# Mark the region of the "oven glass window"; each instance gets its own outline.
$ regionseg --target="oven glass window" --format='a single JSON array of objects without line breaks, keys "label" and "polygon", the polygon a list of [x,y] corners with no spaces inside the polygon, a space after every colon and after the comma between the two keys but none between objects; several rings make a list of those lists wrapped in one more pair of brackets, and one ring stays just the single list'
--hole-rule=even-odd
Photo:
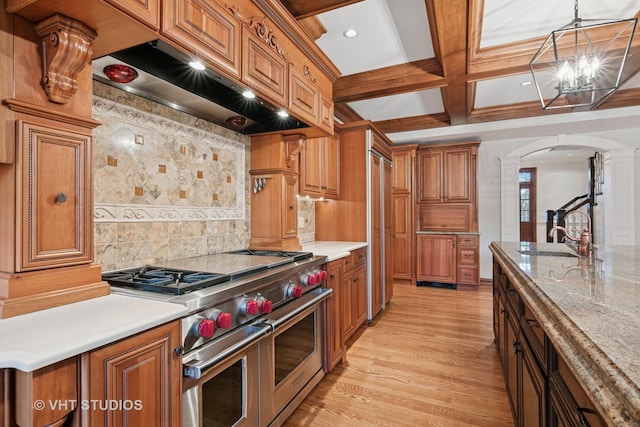
[{"label": "oven glass window", "polygon": [[310,355],[315,351],[315,312],[304,318],[279,335],[275,339],[275,385],[277,385]]},{"label": "oven glass window", "polygon": [[202,384],[202,405],[203,427],[229,427],[233,425],[243,417],[243,358],[217,375]]}]

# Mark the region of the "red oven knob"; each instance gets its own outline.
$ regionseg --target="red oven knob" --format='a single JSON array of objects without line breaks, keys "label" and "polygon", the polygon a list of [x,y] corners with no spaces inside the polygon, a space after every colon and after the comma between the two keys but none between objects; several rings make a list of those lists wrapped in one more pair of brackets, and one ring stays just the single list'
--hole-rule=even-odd
[{"label": "red oven knob", "polygon": [[204,338],[209,338],[213,336],[215,331],[215,324],[212,320],[208,319],[203,319],[198,322],[197,327],[197,335]]},{"label": "red oven knob", "polygon": [[302,277],[302,283],[308,286],[315,286],[317,283],[317,279],[314,273]]},{"label": "red oven knob", "polygon": [[328,276],[328,275],[327,271],[323,270],[321,270],[319,274],[320,274],[320,282],[322,282],[326,280]]},{"label": "red oven knob", "polygon": [[222,312],[216,316],[215,321],[217,327],[221,329],[226,329],[230,327],[232,321],[232,317],[230,313]]},{"label": "red oven knob", "polygon": [[287,291],[286,293],[288,297],[292,297],[297,298],[301,297],[303,293],[303,291],[302,287],[298,285],[291,284],[287,286]]},{"label": "red oven knob", "polygon": [[259,310],[259,306],[257,301],[253,299],[249,299],[241,305],[241,311],[244,313],[248,315],[254,315],[258,314]]},{"label": "red oven knob", "polygon": [[265,314],[273,312],[272,311],[273,305],[272,301],[269,300],[263,297],[262,297],[258,299],[259,304],[260,312]]}]

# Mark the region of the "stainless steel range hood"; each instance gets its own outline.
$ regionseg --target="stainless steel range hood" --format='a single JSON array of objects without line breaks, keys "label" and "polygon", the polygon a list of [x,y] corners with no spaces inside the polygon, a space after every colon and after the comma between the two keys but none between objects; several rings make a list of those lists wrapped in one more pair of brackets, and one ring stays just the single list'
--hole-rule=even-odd
[{"label": "stainless steel range hood", "polygon": [[[258,97],[250,100],[242,96],[243,88],[222,75],[208,68],[198,72],[187,64],[192,58],[161,41],[157,40],[114,53],[93,60],[92,67],[94,79],[167,106],[204,119],[240,133],[249,134],[281,130],[306,128],[308,125],[290,116],[283,118],[277,114],[279,108]],[[105,67],[113,64],[123,64],[134,68],[138,73],[138,77],[129,83],[117,83],[109,79],[104,72]],[[231,119],[238,116],[244,117],[244,123],[240,125]]]}]

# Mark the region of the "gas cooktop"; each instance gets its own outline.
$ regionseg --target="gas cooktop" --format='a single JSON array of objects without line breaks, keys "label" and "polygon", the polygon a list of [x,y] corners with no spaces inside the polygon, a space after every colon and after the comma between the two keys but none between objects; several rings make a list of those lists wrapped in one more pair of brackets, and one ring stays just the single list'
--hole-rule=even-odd
[{"label": "gas cooktop", "polygon": [[102,278],[113,286],[167,294],[180,295],[260,272],[265,270],[300,261],[313,258],[313,254],[309,252],[289,252],[246,249],[224,253],[193,257],[162,262],[161,265],[149,265],[103,273]]},{"label": "gas cooktop", "polygon": [[145,266],[141,268],[133,268],[104,273],[101,278],[113,286],[117,286],[128,287],[141,290],[179,295],[189,292],[207,287],[230,280],[227,275],[166,268],[162,267]]}]

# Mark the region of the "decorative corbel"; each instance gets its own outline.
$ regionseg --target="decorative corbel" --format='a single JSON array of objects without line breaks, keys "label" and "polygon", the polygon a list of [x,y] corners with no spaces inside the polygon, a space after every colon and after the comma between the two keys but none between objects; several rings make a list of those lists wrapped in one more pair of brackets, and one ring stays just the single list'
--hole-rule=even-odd
[{"label": "decorative corbel", "polygon": [[299,134],[289,135],[284,136],[286,163],[287,167],[291,168],[294,164],[295,158],[302,149],[303,145],[306,140],[305,135]]},{"label": "decorative corbel", "polygon": [[43,62],[43,76],[42,83],[49,100],[55,103],[64,104],[77,92],[77,77],[81,70],[90,63],[92,54],[92,42],[97,36],[96,32],[82,23],[62,15],[56,14],[38,23],[35,28],[41,39],[41,51]]}]

